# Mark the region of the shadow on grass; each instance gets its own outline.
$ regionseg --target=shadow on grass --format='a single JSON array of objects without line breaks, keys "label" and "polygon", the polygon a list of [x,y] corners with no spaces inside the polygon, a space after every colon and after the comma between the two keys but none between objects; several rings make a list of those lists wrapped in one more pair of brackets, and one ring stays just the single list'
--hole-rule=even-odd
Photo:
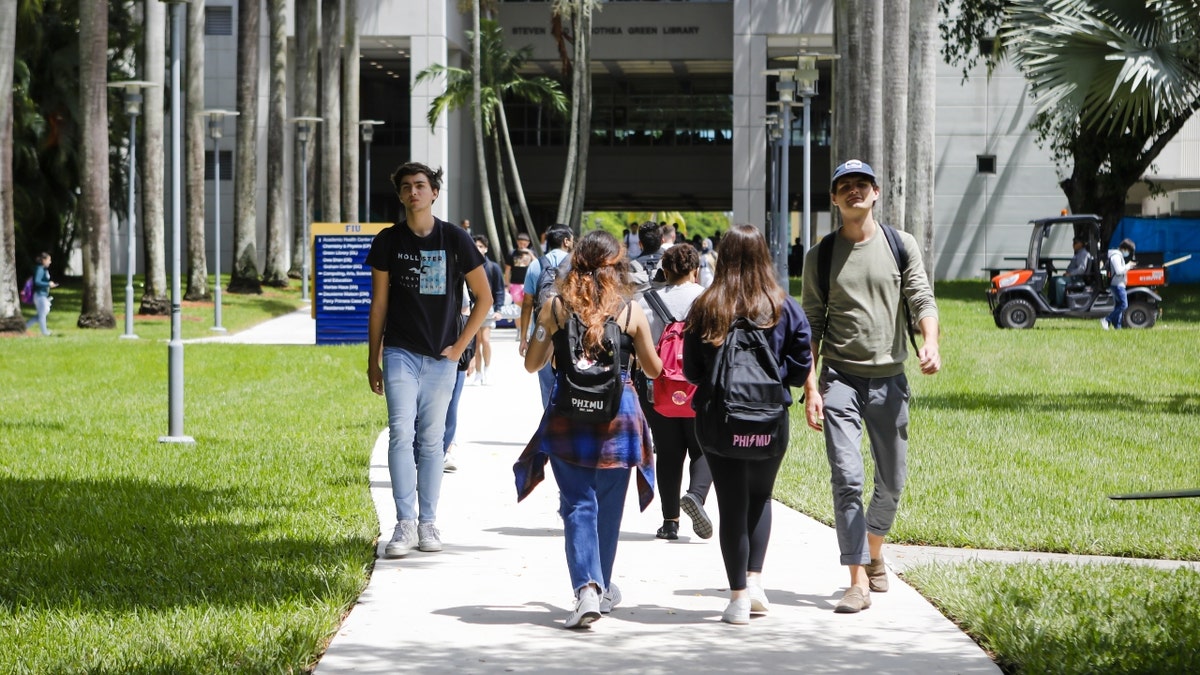
[{"label": "shadow on grass", "polygon": [[1151,398],[1139,397],[1128,392],[1112,393],[1106,392],[1054,394],[1040,391],[1033,394],[1026,392],[968,392],[952,394],[925,393],[913,399],[913,408],[951,411],[962,410],[1026,411],[1035,412],[1058,411],[1137,410],[1150,414],[1168,414],[1191,415],[1200,414],[1200,394],[1177,394],[1165,397]]},{"label": "shadow on grass", "polygon": [[352,599],[361,576],[346,568],[349,561],[369,565],[373,557],[372,541],[360,538],[318,540],[274,535],[271,522],[245,520],[245,514],[264,514],[263,504],[252,503],[233,490],[208,490],[182,485],[124,479],[113,480],[25,479],[0,478],[0,510],[6,522],[0,534],[0,605],[125,611],[199,605],[239,605],[268,606],[290,600],[309,602],[314,598]]}]

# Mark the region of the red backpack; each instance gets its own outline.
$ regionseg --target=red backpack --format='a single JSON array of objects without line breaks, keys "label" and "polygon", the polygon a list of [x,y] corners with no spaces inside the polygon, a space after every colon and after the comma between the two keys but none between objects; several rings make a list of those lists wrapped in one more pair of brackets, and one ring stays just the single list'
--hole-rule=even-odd
[{"label": "red backpack", "polygon": [[655,411],[664,417],[673,418],[694,418],[696,414],[692,407],[692,401],[696,386],[688,382],[683,373],[683,339],[684,321],[676,319],[669,311],[656,291],[648,291],[644,296],[659,319],[665,326],[657,345],[656,351],[663,363],[662,372],[653,382],[652,404]]}]

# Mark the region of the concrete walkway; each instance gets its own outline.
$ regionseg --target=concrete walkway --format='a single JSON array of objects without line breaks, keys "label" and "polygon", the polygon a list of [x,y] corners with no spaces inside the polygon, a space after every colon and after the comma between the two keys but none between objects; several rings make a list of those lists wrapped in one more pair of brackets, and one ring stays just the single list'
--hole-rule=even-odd
[{"label": "concrete walkway", "polygon": [[[417,672],[560,672],[721,673],[741,670],[772,672],[1000,673],[987,654],[919,594],[894,575],[889,593],[872,595],[873,607],[857,615],[837,615],[831,610],[847,586],[833,530],[776,502],[764,581],[772,612],[738,628],[719,621],[728,596],[718,541],[697,539],[684,515],[679,541],[667,542],[653,538],[662,518],[657,498],[644,513],[638,511],[634,489],[628,496],[614,576],[625,601],[588,631],[569,631],[561,625],[573,605],[552,475],[523,503],[516,504],[511,466],[540,421],[537,379],[523,371],[512,330],[496,330],[489,386],[467,386],[461,399],[457,473],[444,475],[438,522],[445,548],[440,553],[413,552],[403,559],[378,559],[367,588],[334,637],[316,669],[317,674]],[[891,546],[885,552],[893,571],[926,561],[980,558],[1092,561],[1086,557]],[[382,430],[371,453],[370,484],[380,523],[379,556],[396,523],[386,459],[387,431]],[[215,341],[269,343],[296,344],[299,335],[314,335],[306,310]],[[715,521],[720,516],[713,496],[707,509]]]}]

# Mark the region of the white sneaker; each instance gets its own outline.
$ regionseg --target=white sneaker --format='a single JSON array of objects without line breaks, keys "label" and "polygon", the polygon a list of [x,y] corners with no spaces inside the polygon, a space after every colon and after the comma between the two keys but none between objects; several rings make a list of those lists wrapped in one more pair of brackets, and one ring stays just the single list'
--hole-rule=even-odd
[{"label": "white sneaker", "polygon": [[600,599],[599,610],[601,614],[610,614],[614,607],[618,605],[622,600],[621,592],[615,583],[610,583],[608,588]]},{"label": "white sneaker", "polygon": [[487,368],[485,367],[480,370],[479,375],[479,381],[480,385],[488,385],[488,377]]},{"label": "white sneaker", "polygon": [[588,629],[592,623],[601,618],[600,605],[600,599],[596,589],[589,584],[578,591],[575,609],[566,619],[565,627],[571,629]]},{"label": "white sneaker", "polygon": [[392,538],[385,547],[385,557],[402,557],[408,554],[417,544],[417,520],[402,520],[397,523]]},{"label": "white sneaker", "polygon": [[764,590],[761,585],[761,581],[756,577],[748,578],[747,587],[750,600],[750,614],[765,614],[769,612],[770,606]]},{"label": "white sneaker", "polygon": [[421,523],[417,527],[419,538],[418,549],[423,552],[437,552],[442,550],[442,543],[440,539],[440,533],[433,522]]},{"label": "white sneaker", "polygon": [[1107,319],[1108,318],[1103,318],[1099,320],[1103,330],[1110,330],[1110,325]]},{"label": "white sneaker", "polygon": [[443,467],[444,473],[455,473],[458,468],[454,454],[448,450],[444,455],[444,465]]},{"label": "white sneaker", "polygon": [[737,625],[741,625],[748,624],[750,620],[751,605],[751,601],[748,596],[744,596],[738,599],[730,601],[723,613],[721,619],[724,622]]}]

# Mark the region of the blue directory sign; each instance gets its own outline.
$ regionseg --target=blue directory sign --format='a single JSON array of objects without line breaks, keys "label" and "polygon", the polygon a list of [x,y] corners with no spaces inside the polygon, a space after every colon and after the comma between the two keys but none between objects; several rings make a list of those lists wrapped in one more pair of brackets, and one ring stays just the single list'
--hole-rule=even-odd
[{"label": "blue directory sign", "polygon": [[316,341],[317,345],[366,343],[368,339],[368,320],[371,301],[372,275],[365,261],[375,235],[390,223],[313,223],[311,228],[315,288],[313,310],[316,321]]}]

